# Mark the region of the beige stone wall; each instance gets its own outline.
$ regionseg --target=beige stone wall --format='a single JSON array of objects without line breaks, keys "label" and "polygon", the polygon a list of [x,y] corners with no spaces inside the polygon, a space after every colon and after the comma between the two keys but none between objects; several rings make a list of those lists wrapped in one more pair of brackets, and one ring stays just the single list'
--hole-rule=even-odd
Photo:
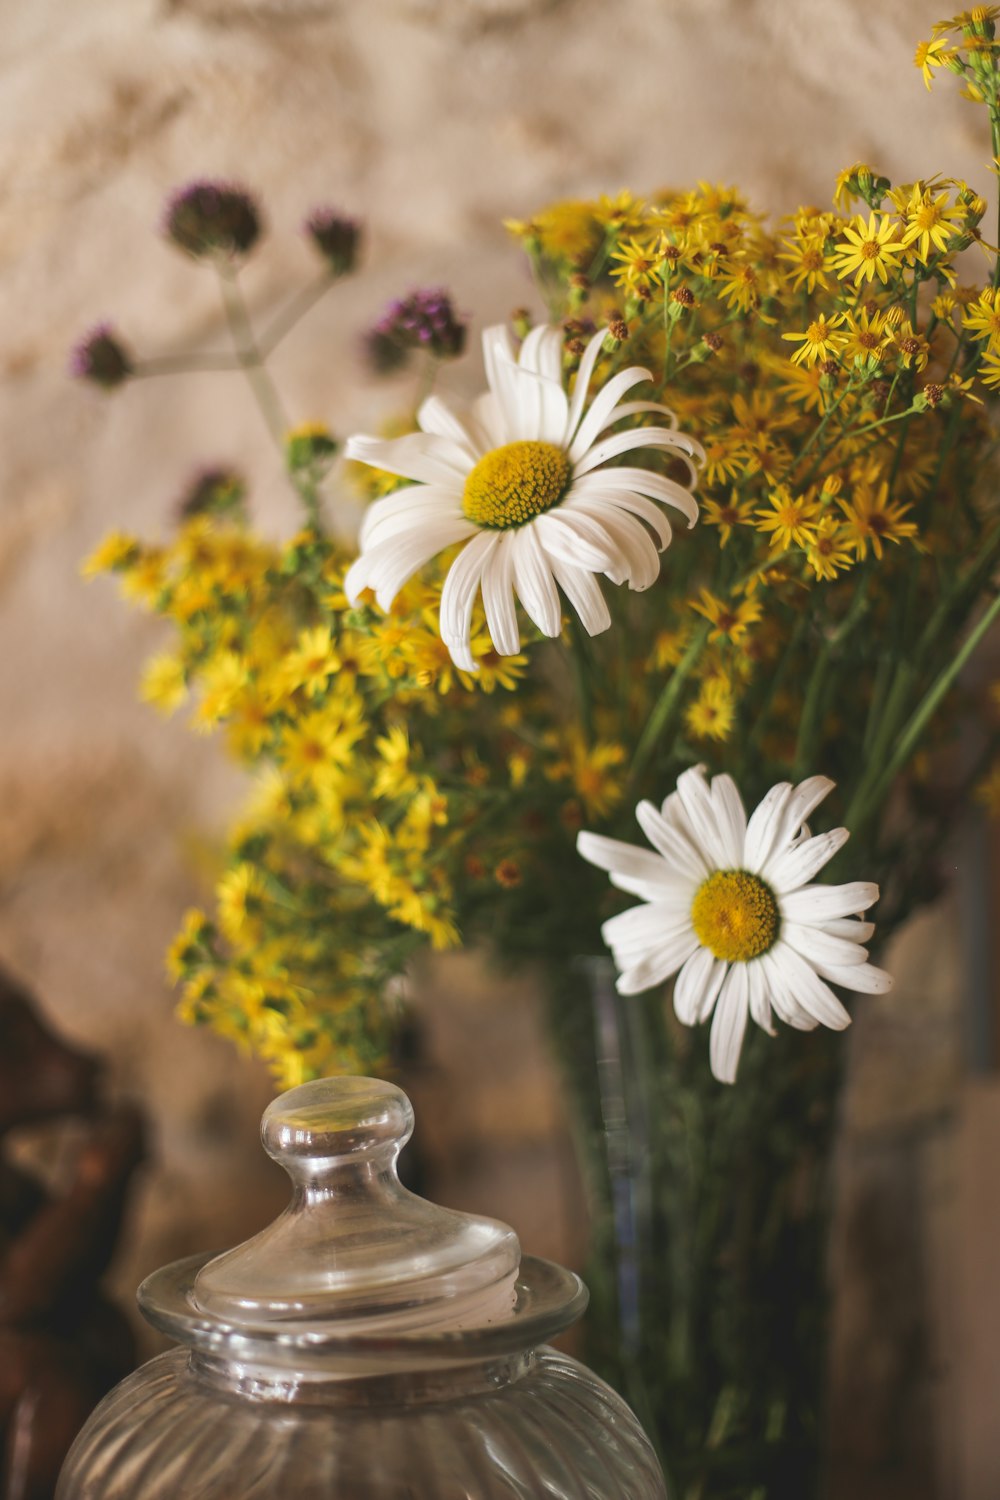
[{"label": "beige stone wall", "polygon": [[[277,367],[292,412],[348,430],[396,398],[363,382],[353,361],[357,337],[389,295],[443,281],[480,322],[531,299],[531,288],[498,223],[557,196],[706,179],[738,181],[768,209],[827,200],[835,171],[862,157],[897,179],[954,171],[986,187],[989,152],[978,115],[945,85],[928,97],[910,59],[943,0],[88,0],[6,0],[0,35],[0,958],[39,990],[67,1033],[108,1052],[114,1089],[140,1095],[155,1120],[157,1145],[117,1276],[123,1290],[163,1258],[237,1238],[269,1215],[282,1190],[254,1147],[256,1118],[270,1091],[262,1071],[221,1043],[175,1025],[160,958],[183,907],[196,897],[198,859],[240,794],[217,749],[133,703],[139,664],[161,638],[156,625],[130,615],[105,581],[86,588],[77,578],[78,560],[112,525],[161,532],[190,470],[202,461],[235,460],[255,474],[255,511],[268,528],[289,524],[293,515],[249,397],[234,375],[139,383],[107,401],[65,379],[66,348],[82,328],[106,315],[148,354],[217,345],[221,335],[212,279],[165,247],[153,231],[165,192],[194,175],[233,175],[259,189],[274,231],[246,279],[255,308],[266,314],[311,271],[296,225],[310,206],[334,202],[368,221],[370,246],[365,274],[336,290],[282,351]],[[570,1254],[579,1241],[580,1203],[534,1015],[522,990],[493,1006],[463,959],[426,997],[439,1067],[425,1134],[449,1165],[442,1193],[507,1215],[534,1249]],[[857,1427],[858,1402],[841,1409],[845,1444],[860,1430],[862,1469],[899,1458],[934,1492],[927,1411],[940,1409],[940,1390],[925,1405]],[[878,1200],[883,1168],[903,1216],[917,1212],[889,1157],[879,1157],[882,1126],[861,1110],[856,1126],[874,1145],[861,1177]],[[873,1002],[862,1072],[913,1028],[912,992],[900,986],[891,1044]],[[848,1374],[865,1362],[874,1312],[858,1295],[841,1328]],[[945,962],[927,996],[930,1026],[954,1027],[955,963]],[[945,1169],[909,1155],[923,1201]],[[900,1316],[925,1317],[927,1287],[913,1285]],[[953,1063],[934,1099],[951,1099],[958,1073]],[[903,1357],[890,1338],[874,1364]],[[471,378],[472,363],[448,373],[453,385]]]}]

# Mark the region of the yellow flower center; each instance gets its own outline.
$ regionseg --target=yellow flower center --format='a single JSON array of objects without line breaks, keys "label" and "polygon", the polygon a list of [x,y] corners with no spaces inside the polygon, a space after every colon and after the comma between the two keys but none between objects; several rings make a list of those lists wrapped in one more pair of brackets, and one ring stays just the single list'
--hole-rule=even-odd
[{"label": "yellow flower center", "polygon": [[746,962],[768,951],[773,945],[778,934],[779,916],[776,900],[768,886],[754,874],[739,870],[715,871],[696,891],[691,910],[692,927],[700,942],[718,958],[730,962]]},{"label": "yellow flower center", "polygon": [[464,488],[463,511],[467,518],[483,528],[502,529],[521,525],[556,505],[565,491],[570,474],[570,463],[564,451],[554,444],[542,441],[525,440],[510,443],[486,453],[469,472]]},{"label": "yellow flower center", "polygon": [[860,247],[860,252],[863,258],[871,260],[879,258],[882,247],[880,241],[876,239],[870,239],[863,242]]}]

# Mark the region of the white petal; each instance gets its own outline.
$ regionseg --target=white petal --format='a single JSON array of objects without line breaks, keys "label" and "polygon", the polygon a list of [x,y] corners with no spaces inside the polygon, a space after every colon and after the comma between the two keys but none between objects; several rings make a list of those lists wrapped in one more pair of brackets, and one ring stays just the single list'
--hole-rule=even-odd
[{"label": "white petal", "polygon": [[680,877],[701,883],[711,871],[701,848],[680,829],[672,825],[654,805],[647,801],[641,801],[636,808],[636,818],[648,839]]},{"label": "white petal", "polygon": [[519,411],[517,438],[544,441],[559,446],[566,425],[568,402],[561,383],[555,383],[521,366],[514,366],[514,388]]},{"label": "white petal", "polygon": [[618,569],[605,571],[615,583],[627,582],[630,588],[636,591],[644,591],[656,581],[660,571],[660,553],[645,527],[629,513],[608,507],[594,500],[580,501],[573,511],[573,516],[588,515],[599,523],[623,559],[626,571],[623,578]]},{"label": "white petal", "polygon": [[[525,336],[518,357],[519,364],[557,385],[562,386],[562,367],[563,331],[560,326],[538,325]],[[562,433],[555,441],[560,441]]]},{"label": "white petal", "polygon": [[678,933],[684,925],[675,918],[671,919],[654,903],[643,903],[621,912],[604,922],[601,928],[602,940],[618,954],[639,952],[657,947],[665,928],[669,932]]},{"label": "white petal", "polygon": [[482,341],[485,372],[490,390],[495,392],[497,388],[496,371],[500,363],[515,364],[517,356],[509,327],[505,324],[487,326],[483,331]]},{"label": "white petal", "polygon": [[360,551],[437,519],[449,518],[459,522],[467,521],[457,497],[453,493],[436,486],[424,485],[409,485],[402,490],[373,502],[365,512],[359,531],[359,547]]},{"label": "white petal", "polygon": [[567,564],[552,555],[550,565],[555,579],[578,616],[585,630],[592,637],[608,629],[611,624],[611,615],[598,583],[591,572],[577,566]]},{"label": "white petal", "polygon": [[575,464],[574,476],[587,473],[610,459],[630,450],[645,448],[662,448],[686,459],[690,456],[704,460],[704,451],[696,440],[676,430],[660,427],[642,427],[611,435],[600,440]]},{"label": "white petal", "polygon": [[781,969],[769,951],[753,962],[761,969],[770,1003],[780,1020],[796,1029],[807,1031],[815,1029],[819,1023],[816,1018],[809,1014],[797,1001]]},{"label": "white petal", "polygon": [[752,873],[758,873],[774,849],[776,836],[781,825],[782,812],[792,791],[791,782],[773,785],[749,817],[745,847],[745,868]]},{"label": "white petal", "polygon": [[460,496],[471,465],[469,455],[452,441],[432,433],[407,433],[395,439],[382,439],[361,435],[350,436],[345,445],[345,457],[418,482],[447,487]]},{"label": "white petal", "polygon": [[766,956],[778,967],[785,985],[797,1004],[817,1021],[832,1029],[841,1030],[851,1023],[849,1013],[815,971],[801,956],[779,939]]},{"label": "white petal", "polygon": [[754,1022],[770,1035],[775,1035],[775,1031],[771,1018],[771,1008],[765,972],[758,961],[751,961],[746,966],[749,996],[749,1013]]},{"label": "white petal", "polygon": [[488,632],[494,647],[501,656],[517,655],[521,646],[513,590],[513,553],[510,533],[501,533],[497,545],[483,567],[481,587]]},{"label": "white petal", "polygon": [[575,434],[568,455],[572,463],[576,463],[606,428],[615,420],[615,408],[620,398],[635,385],[652,379],[649,371],[639,367],[630,367],[611,378],[597,393]]},{"label": "white petal", "polygon": [[837,886],[825,885],[806,886],[784,895],[779,903],[783,916],[791,920],[824,923],[828,920],[857,914],[865,910],[880,898],[877,884],[862,882],[854,882]]},{"label": "white petal", "polygon": [[498,400],[492,391],[487,391],[473,400],[471,409],[474,419],[483,433],[484,439],[483,451],[505,445],[509,440],[504,424],[503,414]]},{"label": "white petal", "polygon": [[748,982],[746,964],[734,963],[729,970],[716,1003],[710,1037],[710,1061],[712,1074],[723,1083],[735,1082],[748,1014]]},{"label": "white petal", "polygon": [[742,868],[747,823],[746,814],[736,784],[728,774],[721,774],[713,778],[711,785],[711,796],[719,838],[725,848],[727,860],[731,868]]},{"label": "white petal", "polygon": [[516,363],[497,350],[494,359],[492,371],[489,376],[490,384],[499,405],[505,443],[518,440],[529,440],[537,438],[539,419],[534,387],[523,387],[518,377],[522,374],[529,379],[528,372],[520,372]]},{"label": "white petal", "polygon": [[774,889],[780,897],[808,882],[843,847],[850,835],[845,827],[812,837],[778,851],[764,863],[759,873]]},{"label": "white petal", "polygon": [[[588,502],[592,510],[596,505],[607,508],[613,513],[615,509],[623,510],[640,518],[650,526],[657,538],[661,552],[668,546],[672,538],[672,528],[665,514],[653,501],[634,491],[623,489],[619,492],[610,489],[603,493],[596,490],[587,491],[586,495],[575,498],[572,489],[561,504],[559,513],[563,515],[574,515],[581,501]],[[597,476],[585,476],[589,479]]]},{"label": "white petal", "polygon": [[879,994],[888,992],[893,986],[892,976],[885,971],[871,964],[856,965],[849,967],[841,967],[830,964],[817,964],[817,971],[823,978],[851,991]]},{"label": "white petal", "polygon": [[618,565],[625,566],[624,561],[599,521],[588,515],[571,513],[564,506],[534,518],[533,526],[547,554],[590,571],[602,573]]},{"label": "white petal", "polygon": [[785,921],[781,927],[781,939],[814,966],[821,964],[831,964],[839,966],[851,966],[864,964],[868,958],[867,950],[858,944],[830,934],[820,927]]},{"label": "white petal", "polygon": [[609,873],[612,883],[620,889],[631,891],[639,884],[651,889],[656,888],[657,895],[645,898],[671,897],[676,893],[678,901],[685,900],[690,904],[686,888],[679,885],[664,859],[654,851],[582,830],[577,837],[577,852],[589,862]]},{"label": "white petal", "polygon": [[875,931],[875,923],[860,921],[853,918],[823,920],[822,929],[834,936],[842,937],[854,942],[864,944],[871,938]]},{"label": "white petal", "polygon": [[682,933],[661,941],[656,950],[647,957],[624,970],[617,981],[618,993],[625,995],[639,993],[666,981],[683,965],[699,945],[693,933],[688,929],[687,933]]},{"label": "white petal", "polygon": [[440,607],[440,627],[442,639],[448,647],[454,662],[460,669],[472,672],[477,670],[470,643],[471,615],[485,564],[498,543],[498,533],[481,530],[466,546],[449,569],[442,591]]},{"label": "white petal", "polygon": [[719,831],[717,815],[710,788],[701,767],[693,767],[681,774],[676,783],[677,795],[691,824],[698,843],[709,866],[716,869],[733,868],[726,836]]},{"label": "white petal", "polygon": [[356,603],[361,592],[366,588],[374,590],[379,607],[388,612],[401,587],[440,551],[469,535],[463,518],[457,521],[447,518],[434,524],[425,522],[403,534],[397,534],[362,552],[348,570],[344,583],[345,593],[352,604]]},{"label": "white petal", "polygon": [[432,394],[424,400],[417,413],[418,426],[425,432],[435,434],[452,442],[467,455],[470,465],[474,465],[483,452],[480,433],[471,431],[468,425],[444,399]]},{"label": "white petal", "polygon": [[515,591],[526,612],[544,636],[555,638],[561,633],[561,610],[558,593],[552,573],[532,524],[530,523],[517,529],[509,544],[513,554]]},{"label": "white petal", "polygon": [[589,495],[593,493],[629,493],[638,492],[679,510],[686,516],[690,528],[698,521],[699,507],[690,490],[676,481],[653,471],[637,467],[600,468],[574,477],[571,494]]},{"label": "white petal", "polygon": [[678,424],[676,415],[672,409],[659,403],[647,401],[638,400],[621,404],[616,409],[615,421],[636,415],[655,412],[667,418],[666,425],[676,429]]},{"label": "white petal", "polygon": [[683,1024],[692,1025],[705,1020],[711,1012],[726,974],[727,966],[725,962],[715,958],[709,949],[699,946],[685,963],[675,982],[673,1000],[675,1012]]},{"label": "white petal", "polygon": [[562,446],[568,449],[581,419],[593,371],[601,350],[607,330],[603,328],[596,331],[589,341],[580,360],[573,393],[569,406],[566,428]]},{"label": "white petal", "polygon": [[811,814],[835,786],[834,782],[823,776],[815,776],[806,779],[794,788],[784,805],[779,823],[775,831],[775,850],[787,844],[797,837]]}]

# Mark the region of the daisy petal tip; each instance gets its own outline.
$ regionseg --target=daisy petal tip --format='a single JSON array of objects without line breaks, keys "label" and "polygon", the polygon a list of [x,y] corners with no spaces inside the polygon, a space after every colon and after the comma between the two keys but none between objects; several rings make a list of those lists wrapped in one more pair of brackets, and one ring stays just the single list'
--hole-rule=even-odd
[{"label": "daisy petal tip", "polygon": [[587,830],[582,830],[577,834],[576,847],[577,853],[586,861],[592,864],[598,864],[596,856],[597,844],[597,836]]}]

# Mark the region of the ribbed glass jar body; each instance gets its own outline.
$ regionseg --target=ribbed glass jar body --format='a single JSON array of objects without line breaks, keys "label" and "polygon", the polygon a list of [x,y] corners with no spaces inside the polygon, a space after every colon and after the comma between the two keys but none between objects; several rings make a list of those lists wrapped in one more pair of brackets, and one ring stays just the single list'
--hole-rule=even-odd
[{"label": "ribbed glass jar body", "polygon": [[581,1364],[547,1346],[536,1351],[432,1374],[418,1371],[350,1380],[317,1380],[286,1371],[273,1374],[175,1349],[151,1361],[113,1391],[98,1408],[71,1451],[60,1480],[56,1500],[282,1500],[625,1500],[666,1500],[666,1489],[652,1449],[631,1411],[614,1392]]}]

